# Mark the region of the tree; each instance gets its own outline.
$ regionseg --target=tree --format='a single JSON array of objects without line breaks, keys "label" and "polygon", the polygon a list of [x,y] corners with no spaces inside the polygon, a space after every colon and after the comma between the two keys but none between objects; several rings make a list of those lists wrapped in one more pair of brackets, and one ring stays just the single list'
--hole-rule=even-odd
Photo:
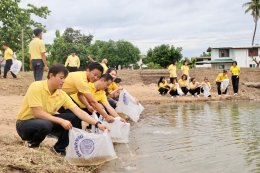
[{"label": "tree", "polygon": [[[21,56],[21,51],[22,47],[21,42],[22,42],[21,38],[22,30],[24,31],[24,45],[28,45],[30,41],[33,37],[33,29],[38,28],[40,28],[44,30],[45,26],[44,26],[40,23],[32,19],[31,15],[32,16],[46,19],[50,12],[47,7],[43,6],[44,7],[37,7],[31,4],[27,4],[27,8],[21,8],[20,9],[19,4],[21,0],[1,0],[0,3],[0,40],[8,43],[9,45],[13,50],[13,51],[17,52],[18,58],[22,57]],[[29,67],[29,55],[26,51],[25,62],[25,67]]]},{"label": "tree", "polygon": [[163,44],[159,46],[158,46],[153,49],[149,49],[147,53],[147,57],[145,61],[146,63],[148,62],[152,62],[156,64],[159,64],[160,66],[165,68],[171,64],[173,60],[179,61],[182,57],[182,53],[181,55],[182,48],[171,46],[167,44]]},{"label": "tree", "polygon": [[50,64],[57,63],[65,63],[65,62],[67,58],[72,52],[72,51],[76,51],[76,52],[79,57],[81,62],[81,66],[86,66],[86,63],[87,49],[90,45],[93,38],[93,35],[87,35],[81,34],[80,30],[75,30],[72,28],[67,28],[62,35],[61,35],[60,31],[56,31],[56,37],[53,44],[47,48],[47,52],[51,54],[48,56],[48,60]]},{"label": "tree", "polygon": [[255,24],[253,36],[252,41],[252,47],[254,44],[255,37],[257,26],[258,20],[260,16],[260,0],[250,0],[252,1],[243,4],[243,8],[244,7],[246,8],[245,13],[251,12],[252,17],[253,15],[253,20]]},{"label": "tree", "polygon": [[116,67],[119,65],[127,66],[131,64],[135,64],[140,58],[140,50],[131,43],[127,41],[123,40],[115,41],[111,40],[107,41],[102,41],[98,40],[87,49],[88,55],[94,57],[96,61],[101,62],[102,59],[107,58],[110,67]]}]

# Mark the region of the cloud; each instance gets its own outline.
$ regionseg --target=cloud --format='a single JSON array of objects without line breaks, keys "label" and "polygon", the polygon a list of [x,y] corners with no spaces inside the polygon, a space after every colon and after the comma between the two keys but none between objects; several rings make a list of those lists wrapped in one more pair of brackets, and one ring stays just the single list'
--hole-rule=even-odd
[{"label": "cloud", "polygon": [[[22,0],[22,6],[29,2],[41,6],[48,6],[52,13],[46,20],[41,20],[47,27],[48,32],[45,35],[46,42],[51,42],[55,36],[55,30],[59,30],[63,31],[68,27],[79,29],[86,34],[90,33],[94,35],[94,39],[99,40],[107,40],[111,39],[116,40],[122,39],[131,41],[145,54],[148,49],[160,44],[172,44],[178,47],[183,47],[184,56],[198,56],[210,46],[227,46],[250,45],[253,29],[253,21],[250,14],[245,14],[242,5],[247,0],[238,0],[235,2],[231,0],[186,0],[182,1],[176,0],[120,0],[76,0],[72,1],[68,0]],[[257,32],[256,42],[260,42],[260,37]]]}]

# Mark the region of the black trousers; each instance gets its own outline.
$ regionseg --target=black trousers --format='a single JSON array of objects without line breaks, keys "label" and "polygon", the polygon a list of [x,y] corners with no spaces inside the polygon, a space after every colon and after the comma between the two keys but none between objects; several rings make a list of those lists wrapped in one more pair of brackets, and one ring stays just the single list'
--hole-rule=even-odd
[{"label": "black trousers", "polygon": [[[6,78],[7,76],[8,70],[9,72],[12,65],[13,64],[12,59],[8,59],[8,61],[7,59],[4,67],[4,76],[2,77]],[[15,74],[11,72],[11,75],[14,77],[12,78],[16,78],[16,75]]]},{"label": "black trousers", "polygon": [[181,87],[181,89],[185,96],[186,94],[187,96],[187,94],[189,91],[187,87]]},{"label": "black trousers", "polygon": [[[16,124],[16,129],[18,134],[21,138],[23,140],[27,141],[31,144],[35,146],[39,145],[45,138],[49,133],[58,137],[58,140],[54,146],[54,149],[59,152],[64,152],[69,143],[68,130],[65,130],[61,125],[57,124],[45,119],[30,119],[28,120],[17,121]],[[70,121],[73,127],[79,128],[79,125],[81,121],[78,117],[71,113],[64,113],[55,115],[54,116]]]},{"label": "black trousers", "polygon": [[159,93],[162,95],[168,94],[166,93],[170,90],[166,88],[162,88],[162,87],[158,89]]},{"label": "black trousers", "polygon": [[172,96],[178,96],[179,95],[177,91],[178,90],[170,90],[169,94]]},{"label": "black trousers", "polygon": [[74,72],[78,71],[78,68],[77,67],[73,67],[67,66],[68,71],[70,72]]},{"label": "black trousers", "polygon": [[226,89],[222,94],[221,89],[221,82],[216,82],[217,86],[218,95],[225,94],[227,93],[227,87]]},{"label": "black trousers", "polygon": [[231,79],[232,79],[232,84],[234,93],[238,93],[239,83],[239,76],[235,75],[233,75]]},{"label": "black trousers", "polygon": [[199,95],[200,93],[200,88],[198,87],[194,89],[190,89],[189,91],[191,95],[195,95],[195,94]]}]

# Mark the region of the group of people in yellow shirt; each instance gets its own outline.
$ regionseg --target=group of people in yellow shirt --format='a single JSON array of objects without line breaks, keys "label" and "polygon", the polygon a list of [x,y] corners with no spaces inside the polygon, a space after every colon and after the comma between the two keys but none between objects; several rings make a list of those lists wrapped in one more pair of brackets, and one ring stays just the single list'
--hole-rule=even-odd
[{"label": "group of people in yellow shirt", "polygon": [[[188,92],[193,96],[197,95],[199,97],[200,93],[205,91],[203,89],[206,85],[209,90],[211,89],[211,85],[207,77],[205,77],[203,82],[199,83],[200,82],[197,82],[195,78],[190,78],[189,75],[189,70],[188,61],[184,61],[184,62],[181,68],[182,72],[182,74],[181,78],[177,81],[177,74],[176,61],[174,60],[170,66],[168,68],[170,75],[170,81],[169,85],[167,81],[164,77],[160,77],[159,81],[158,82],[158,90],[160,95],[164,95],[168,93],[173,97],[174,96],[179,96],[181,92],[178,92],[178,87],[183,95],[187,95]],[[236,61],[235,60],[230,68],[230,71],[232,75],[231,79],[234,93],[234,95],[238,95],[239,78],[240,72],[240,67],[238,66]],[[227,88],[223,91],[221,91],[221,83],[228,78],[227,70],[223,70],[223,72],[222,72],[217,75],[216,82],[217,87],[218,95],[226,94],[227,92]],[[211,97],[211,95],[208,96]]]},{"label": "group of people in yellow shirt", "polygon": [[[47,135],[51,134],[57,136],[58,140],[52,149],[55,152],[64,155],[69,141],[68,136],[68,130],[73,127],[82,128],[81,122],[84,121],[89,124],[91,124],[102,130],[106,130],[108,127],[91,117],[91,114],[95,111],[108,122],[113,122],[115,117],[119,116],[113,107],[109,105],[108,97],[115,101],[121,88],[113,81],[117,78],[116,69],[108,69],[107,73],[103,74],[104,70],[101,64],[96,62],[88,64],[86,71],[80,71],[68,73],[67,69],[64,65],[60,64],[53,65],[49,70],[47,77],[47,80],[33,82],[29,87],[26,93],[17,117],[16,127],[18,134],[22,140],[27,141],[29,147],[33,148],[38,147]],[[125,120],[121,117],[121,121],[125,122]]]}]

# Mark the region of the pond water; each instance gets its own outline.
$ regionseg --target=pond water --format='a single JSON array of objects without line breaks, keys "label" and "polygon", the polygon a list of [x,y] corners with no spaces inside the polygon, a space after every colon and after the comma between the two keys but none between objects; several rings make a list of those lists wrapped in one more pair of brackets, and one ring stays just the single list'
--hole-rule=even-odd
[{"label": "pond water", "polygon": [[193,173],[233,173],[260,172],[260,103],[254,102],[212,102],[210,103],[178,104],[172,105],[163,105],[146,107],[146,116],[137,123],[133,124],[131,128],[129,144],[116,144],[115,148],[119,158],[104,165],[97,172],[112,173],[116,172],[125,173]]}]

